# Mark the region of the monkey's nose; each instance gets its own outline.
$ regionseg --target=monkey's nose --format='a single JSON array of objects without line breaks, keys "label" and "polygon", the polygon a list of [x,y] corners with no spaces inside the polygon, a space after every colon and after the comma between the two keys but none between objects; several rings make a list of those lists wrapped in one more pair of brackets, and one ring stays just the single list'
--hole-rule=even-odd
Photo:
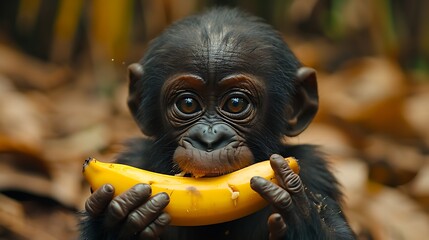
[{"label": "monkey's nose", "polygon": [[226,146],[231,142],[231,140],[235,135],[235,131],[230,127],[224,124],[216,124],[212,126],[200,124],[191,128],[188,136],[191,144],[196,148],[202,150],[209,152]]}]

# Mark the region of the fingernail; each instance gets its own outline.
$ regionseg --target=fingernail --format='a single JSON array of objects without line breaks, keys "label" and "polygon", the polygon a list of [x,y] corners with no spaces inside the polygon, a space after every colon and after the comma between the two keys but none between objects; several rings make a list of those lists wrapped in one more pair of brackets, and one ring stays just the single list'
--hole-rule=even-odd
[{"label": "fingernail", "polygon": [[152,201],[154,201],[161,205],[161,206],[165,206],[164,207],[170,202],[170,198],[168,194],[164,192],[163,192],[156,194],[152,199]]},{"label": "fingernail", "polygon": [[160,199],[158,200],[169,200],[169,198],[170,198],[168,194],[164,192],[162,192],[156,195],[156,197]]},{"label": "fingernail", "polygon": [[114,190],[113,186],[109,184],[105,184],[103,187],[103,190],[108,193],[110,193],[114,191]]},{"label": "fingernail", "polygon": [[143,193],[151,195],[152,191],[152,187],[151,189],[150,185],[142,183],[139,183],[134,186],[134,188],[135,190],[140,193],[145,192]]},{"label": "fingernail", "polygon": [[282,221],[282,218],[280,214],[276,214],[274,219],[277,223],[278,222]]},{"label": "fingernail", "polygon": [[251,178],[250,181],[251,184],[257,181],[258,179],[257,180],[258,176],[255,176]]},{"label": "fingernail", "polygon": [[273,154],[271,157],[271,161],[272,160],[277,163],[279,164],[283,164],[281,163],[285,162],[283,157],[282,156],[277,154]]},{"label": "fingernail", "polygon": [[251,178],[250,183],[251,186],[256,184],[260,184],[264,181],[262,180],[263,178],[259,176],[255,176]]}]

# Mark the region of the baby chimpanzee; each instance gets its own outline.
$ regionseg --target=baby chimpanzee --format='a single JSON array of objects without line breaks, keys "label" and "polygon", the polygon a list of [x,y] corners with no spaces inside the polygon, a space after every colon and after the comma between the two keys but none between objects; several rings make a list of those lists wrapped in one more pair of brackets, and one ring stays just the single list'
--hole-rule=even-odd
[{"label": "baby chimpanzee", "polygon": [[[213,225],[193,227],[169,226],[170,216],[162,211],[169,203],[169,196],[164,193],[151,195],[151,186],[140,183],[123,194],[113,198],[114,188],[108,184],[93,193],[86,203],[86,212],[81,224],[81,239],[305,239],[355,239],[341,209],[341,195],[336,181],[320,153],[311,145],[289,145],[284,143],[284,136],[295,136],[302,132],[312,120],[318,109],[318,97],[315,70],[302,66],[284,42],[280,34],[260,19],[233,9],[217,8],[200,15],[189,17],[175,23],[154,40],[141,61],[129,67],[129,94],[128,105],[138,125],[147,137],[129,142],[129,150],[118,156],[118,162],[165,174],[173,174],[184,171],[195,176],[218,176],[246,167],[256,162],[269,159],[278,180],[278,186],[256,175],[248,184],[271,205],[258,212],[234,221]],[[282,159],[291,155],[300,160],[301,173],[296,175]]]}]

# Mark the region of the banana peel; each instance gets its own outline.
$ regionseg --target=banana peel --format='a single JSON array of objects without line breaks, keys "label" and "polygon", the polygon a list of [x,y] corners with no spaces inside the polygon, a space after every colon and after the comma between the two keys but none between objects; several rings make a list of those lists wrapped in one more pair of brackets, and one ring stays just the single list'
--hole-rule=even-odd
[{"label": "banana peel", "polygon": [[[151,185],[153,195],[162,192],[167,193],[170,197],[170,202],[164,210],[171,216],[172,220],[171,225],[178,226],[195,226],[215,224],[234,220],[251,214],[265,207],[267,203],[260,195],[251,189],[250,184],[250,179],[254,176],[260,176],[275,183],[275,176],[268,160],[251,165],[247,167],[225,175],[215,177],[197,178],[167,175],[156,173],[122,164],[110,163],[106,163],[99,161],[94,158],[89,158],[84,162],[83,171],[84,176],[90,185],[92,190],[96,190],[103,185],[109,183],[113,185],[115,189],[115,196],[119,195],[138,183],[145,183]],[[291,156],[285,159],[291,168],[295,173],[299,173],[299,166],[297,160]]]}]

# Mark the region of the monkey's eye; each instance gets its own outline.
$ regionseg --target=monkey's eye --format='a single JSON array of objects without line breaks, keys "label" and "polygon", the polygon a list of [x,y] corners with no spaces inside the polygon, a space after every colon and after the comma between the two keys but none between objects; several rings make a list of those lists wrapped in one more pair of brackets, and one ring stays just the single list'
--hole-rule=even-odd
[{"label": "monkey's eye", "polygon": [[192,97],[187,96],[179,99],[176,103],[177,108],[183,113],[188,114],[196,113],[197,112],[201,110],[201,107],[197,100]]},{"label": "monkey's eye", "polygon": [[240,113],[247,109],[249,104],[249,103],[246,99],[242,97],[237,97],[236,96],[229,98],[225,103],[222,110],[235,114]]}]

